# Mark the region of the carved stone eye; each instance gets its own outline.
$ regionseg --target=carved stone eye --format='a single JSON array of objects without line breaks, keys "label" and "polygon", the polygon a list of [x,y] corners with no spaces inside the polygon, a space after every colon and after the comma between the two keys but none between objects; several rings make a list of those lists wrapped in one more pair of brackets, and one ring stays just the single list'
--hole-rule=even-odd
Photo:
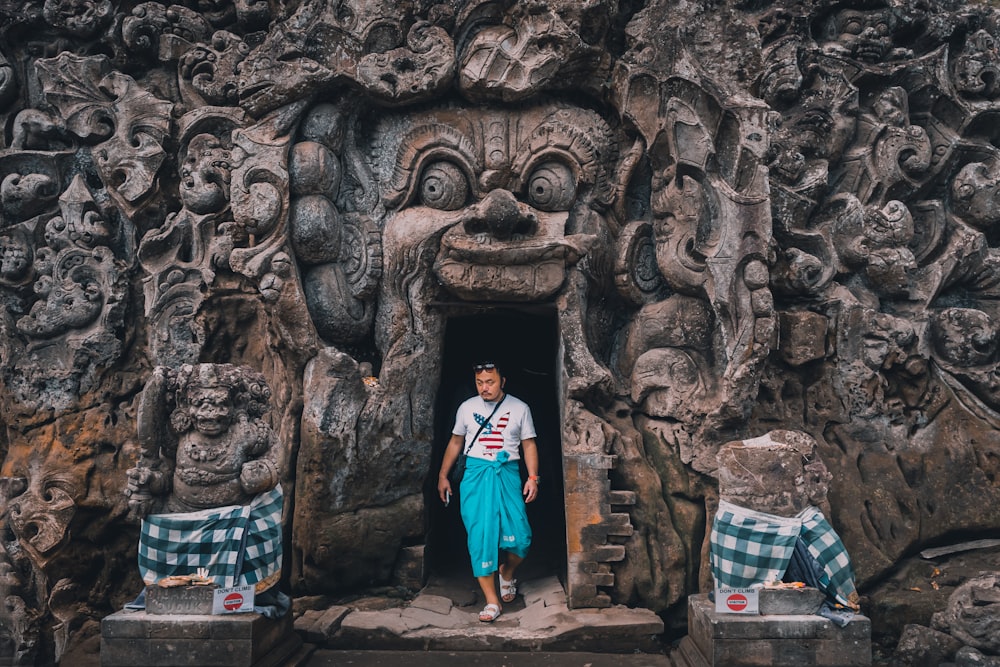
[{"label": "carved stone eye", "polygon": [[851,17],[845,21],[842,30],[843,33],[855,35],[860,35],[864,28],[862,21],[856,17]]},{"label": "carved stone eye", "polygon": [[452,162],[444,161],[431,162],[422,172],[420,187],[420,200],[423,205],[440,210],[455,210],[465,205],[468,199],[469,187],[465,173]]},{"label": "carved stone eye", "polygon": [[564,211],[570,208],[576,196],[576,186],[572,171],[564,164],[559,162],[552,161],[541,164],[533,171],[527,182],[525,194],[529,203],[536,208],[545,211]]}]

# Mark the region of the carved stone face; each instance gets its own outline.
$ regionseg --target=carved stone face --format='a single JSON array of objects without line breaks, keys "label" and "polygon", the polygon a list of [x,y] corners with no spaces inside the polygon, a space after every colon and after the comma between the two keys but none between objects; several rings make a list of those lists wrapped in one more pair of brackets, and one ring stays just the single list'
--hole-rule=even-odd
[{"label": "carved stone face", "polygon": [[31,246],[19,235],[11,234],[0,236],[0,280],[11,282],[19,281],[27,276],[31,267],[33,255]]},{"label": "carved stone face", "polygon": [[991,318],[983,311],[964,308],[948,308],[937,314],[931,321],[931,331],[935,351],[939,357],[949,364],[961,367],[972,367],[989,363],[995,357],[998,340],[998,330]]},{"label": "carved stone face", "polygon": [[89,36],[94,34],[109,21],[113,13],[112,4],[107,0],[46,0],[43,11],[47,20],[54,25],[61,27],[71,33],[82,36]]},{"label": "carved stone face", "polygon": [[1000,89],[1000,56],[995,39],[985,30],[979,30],[967,39],[963,52],[954,59],[955,82],[960,92],[967,95],[994,99]]},{"label": "carved stone face", "polygon": [[907,321],[881,313],[874,316],[869,323],[868,328],[863,337],[862,359],[866,366],[873,371],[884,370],[902,366],[910,355],[910,350],[916,339],[912,326]]},{"label": "carved stone face", "polygon": [[802,92],[800,106],[792,118],[794,129],[802,134],[803,145],[807,147],[804,153],[826,158],[840,154],[854,135],[859,108],[858,89],[839,72],[816,68],[810,72],[806,86]]},{"label": "carved stone face", "polygon": [[[180,64],[179,73],[183,79],[190,80],[190,84],[210,103],[219,105],[235,103],[237,99],[236,85],[226,73],[235,71],[239,63],[249,53],[250,47],[237,36],[225,31],[220,30],[213,36],[212,45],[200,44],[186,53]],[[227,1],[223,10],[233,9]]]},{"label": "carved stone face", "polygon": [[42,556],[49,553],[62,543],[66,536],[66,528],[70,518],[75,512],[75,505],[71,495],[58,486],[43,486],[32,481],[28,491],[10,504],[11,523],[17,535],[23,539]]},{"label": "carved stone face", "polygon": [[690,352],[673,348],[658,348],[645,353],[637,360],[632,377],[632,396],[634,401],[641,403],[645,412],[656,417],[681,419],[689,418],[693,411],[691,406],[705,399],[708,389],[707,384],[697,363]]},{"label": "carved stone face", "polygon": [[15,218],[23,219],[41,212],[54,198],[57,193],[57,187],[53,178],[49,175],[37,173],[13,173],[7,175],[0,183],[0,204],[6,214]]},{"label": "carved stone face", "polygon": [[952,182],[952,202],[954,210],[967,222],[977,228],[984,230],[989,230],[1000,221],[1000,164],[976,162],[964,166]]},{"label": "carved stone face", "polygon": [[581,256],[605,224],[598,213],[589,206],[607,183],[603,171],[611,152],[608,126],[594,113],[580,109],[544,106],[522,111],[440,110],[413,117],[400,143],[386,200],[396,208],[385,225],[388,237],[444,230],[434,270],[444,288],[461,298],[495,300],[532,301],[545,299],[557,292],[564,282],[566,267]]},{"label": "carved stone face", "polygon": [[844,9],[830,17],[824,27],[826,40],[834,41],[852,57],[858,60],[871,63],[880,62],[892,48],[892,33],[894,29],[894,16],[887,10],[863,11],[855,9]]},{"label": "carved stone face", "polygon": [[222,387],[196,387],[189,390],[189,400],[191,417],[194,428],[202,434],[214,437],[225,433],[231,425],[234,411],[233,404],[228,390]]},{"label": "carved stone face", "polygon": [[896,127],[902,127],[907,123],[909,118],[906,94],[901,88],[892,87],[879,94],[873,105],[873,112],[879,119],[889,125]]},{"label": "carved stone face", "polygon": [[[56,470],[52,468],[43,468],[36,460],[23,467],[15,465],[7,469],[9,477],[0,478],[0,494],[6,502],[6,508],[14,534],[29,549],[32,556],[42,563],[53,555],[68,538],[67,530],[76,510],[76,501],[82,487],[80,483],[90,472],[90,465],[79,465],[68,470]],[[63,464],[68,459],[66,450],[58,449]]]},{"label": "carved stone face", "polygon": [[78,281],[72,278],[52,284],[46,299],[36,302],[29,315],[19,320],[17,324],[18,329],[24,333],[38,337],[47,337],[62,333],[68,330],[81,328],[96,320],[103,306],[103,296],[97,283],[90,281]]},{"label": "carved stone face", "polygon": [[225,149],[215,137],[203,134],[194,138],[189,145],[187,155],[181,170],[180,196],[185,206],[196,214],[205,214],[219,211],[227,204],[229,197],[231,158],[229,151]]}]

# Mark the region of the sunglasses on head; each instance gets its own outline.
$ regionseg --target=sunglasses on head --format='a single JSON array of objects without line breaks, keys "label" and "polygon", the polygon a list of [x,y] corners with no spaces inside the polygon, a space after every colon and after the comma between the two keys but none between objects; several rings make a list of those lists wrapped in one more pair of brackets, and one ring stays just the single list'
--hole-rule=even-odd
[{"label": "sunglasses on head", "polygon": [[478,363],[473,366],[474,371],[478,372],[486,370],[492,370],[496,368],[496,364],[492,362],[486,362],[482,363]]}]

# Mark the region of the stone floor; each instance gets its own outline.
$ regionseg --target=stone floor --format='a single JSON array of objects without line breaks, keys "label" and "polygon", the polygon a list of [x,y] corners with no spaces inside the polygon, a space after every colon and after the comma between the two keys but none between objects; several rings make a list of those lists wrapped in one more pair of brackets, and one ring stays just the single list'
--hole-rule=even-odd
[{"label": "stone floor", "polygon": [[409,667],[677,667],[668,656],[660,654],[615,654],[584,652],[490,652],[442,651],[412,651],[408,652],[369,650],[363,651],[332,650],[316,650],[301,667],[398,667],[402,665]]},{"label": "stone floor", "polygon": [[[501,617],[493,623],[479,623],[477,614],[483,605],[482,595],[472,576],[433,577],[417,596],[390,591],[335,602],[323,597],[295,599],[293,626],[304,642],[299,651],[281,663],[266,667],[324,667],[349,664],[358,667],[385,667],[402,663],[411,667],[466,667],[691,667],[683,652],[663,643],[663,622],[652,611],[622,607],[569,610],[562,586],[556,577],[542,574],[522,580],[517,600],[505,606]],[[67,667],[99,667],[97,645],[68,657]]]},{"label": "stone floor", "polygon": [[566,595],[558,579],[552,575],[520,582],[519,597],[512,603],[506,604],[500,617],[494,623],[482,623],[477,619],[483,601],[475,581],[435,578],[414,598],[407,601],[371,598],[345,604],[307,610],[295,619],[295,628],[307,642],[322,648],[362,650],[489,651],[594,651],[612,653],[664,653],[659,637],[663,631],[663,621],[652,611],[618,606],[602,609],[570,610],[566,604]]}]

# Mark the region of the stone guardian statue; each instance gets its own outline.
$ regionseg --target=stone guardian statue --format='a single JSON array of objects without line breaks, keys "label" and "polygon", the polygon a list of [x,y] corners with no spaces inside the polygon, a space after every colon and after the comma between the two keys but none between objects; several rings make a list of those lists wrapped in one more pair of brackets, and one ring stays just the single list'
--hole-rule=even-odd
[{"label": "stone guardian statue", "polygon": [[165,578],[204,574],[220,587],[253,584],[258,594],[270,589],[280,580],[282,492],[279,483],[277,439],[262,417],[269,408],[270,391],[262,374],[247,367],[224,364],[185,365],[176,370],[158,366],[141,394],[137,419],[140,456],[136,466],[128,471],[127,494],[132,515],[142,520],[139,554],[140,571],[147,586]]}]

